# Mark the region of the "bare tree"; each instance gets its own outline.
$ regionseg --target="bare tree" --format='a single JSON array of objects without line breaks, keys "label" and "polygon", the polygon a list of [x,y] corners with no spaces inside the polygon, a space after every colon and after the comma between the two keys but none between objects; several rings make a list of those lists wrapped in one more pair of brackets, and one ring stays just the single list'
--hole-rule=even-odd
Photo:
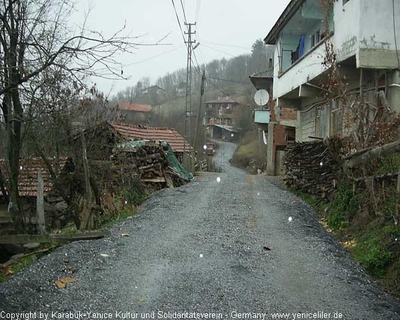
[{"label": "bare tree", "polygon": [[36,111],[28,108],[30,101],[27,92],[33,96],[31,88],[39,88],[38,84],[50,78],[44,75],[52,68],[61,70],[75,79],[77,84],[82,80],[81,75],[94,75],[106,77],[122,77],[120,67],[114,58],[116,53],[129,52],[137,47],[134,38],[122,37],[123,28],[107,39],[99,33],[83,29],[77,34],[72,34],[67,25],[67,18],[73,8],[72,2],[68,0],[0,0],[0,98],[3,126],[7,139],[5,152],[8,171],[9,182],[8,186],[9,206],[17,232],[24,232],[25,228],[23,216],[19,203],[18,177],[19,173],[19,162],[22,146],[23,125],[28,115],[33,116]]}]

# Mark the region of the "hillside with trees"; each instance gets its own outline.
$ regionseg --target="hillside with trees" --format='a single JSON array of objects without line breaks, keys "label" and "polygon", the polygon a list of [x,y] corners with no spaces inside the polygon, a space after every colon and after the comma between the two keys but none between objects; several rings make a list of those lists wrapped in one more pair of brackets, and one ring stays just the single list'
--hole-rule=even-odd
[{"label": "hillside with trees", "polygon": [[[201,83],[201,71],[205,70],[208,86],[210,90],[219,90],[221,96],[225,90],[227,94],[233,95],[236,93],[231,91],[232,84],[251,85],[249,79],[249,75],[264,71],[269,68],[273,60],[273,46],[266,46],[262,40],[256,40],[252,46],[250,54],[241,55],[227,60],[227,59],[214,60],[202,65],[194,65],[193,70],[192,91],[194,94],[199,92]],[[186,69],[182,68],[174,72],[165,75],[159,78],[152,84],[149,77],[145,76],[133,86],[129,86],[125,89],[117,93],[111,100],[112,102],[121,101],[128,101],[149,104],[153,106],[160,105],[169,101],[185,96],[186,84]],[[163,89],[162,94],[142,94],[143,90],[152,85],[156,85]]]}]

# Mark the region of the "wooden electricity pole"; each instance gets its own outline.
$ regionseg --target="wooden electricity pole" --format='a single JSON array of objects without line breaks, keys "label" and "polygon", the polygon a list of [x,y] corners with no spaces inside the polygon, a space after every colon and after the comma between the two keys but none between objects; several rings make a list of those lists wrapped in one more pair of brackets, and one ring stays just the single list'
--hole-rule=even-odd
[{"label": "wooden electricity pole", "polygon": [[201,118],[201,112],[202,108],[204,91],[205,81],[206,77],[205,76],[205,70],[203,70],[202,78],[201,82],[200,97],[200,102],[197,114],[197,118],[196,125],[194,140],[194,145],[195,151],[199,150],[199,134]]}]

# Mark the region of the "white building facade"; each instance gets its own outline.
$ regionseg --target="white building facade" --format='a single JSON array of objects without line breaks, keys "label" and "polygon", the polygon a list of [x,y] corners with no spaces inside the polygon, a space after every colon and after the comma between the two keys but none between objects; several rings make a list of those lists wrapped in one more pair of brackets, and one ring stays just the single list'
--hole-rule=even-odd
[{"label": "white building facade", "polygon": [[331,98],[328,102],[324,93],[324,82],[327,76],[326,57],[326,41],[332,44],[336,63],[342,83],[346,84],[346,90],[351,94],[365,96],[373,104],[381,104],[377,99],[377,91],[383,91],[392,109],[400,113],[400,51],[400,0],[336,0],[328,11],[320,5],[327,0],[292,0],[264,40],[266,44],[276,45],[275,56],[273,96],[277,106],[277,116],[279,120],[279,107],[291,107],[297,109],[299,125],[296,129],[296,141],[304,141],[316,138],[323,138],[333,135],[345,135],[349,133],[349,128],[346,129],[343,118],[346,113],[346,108],[339,99]]}]

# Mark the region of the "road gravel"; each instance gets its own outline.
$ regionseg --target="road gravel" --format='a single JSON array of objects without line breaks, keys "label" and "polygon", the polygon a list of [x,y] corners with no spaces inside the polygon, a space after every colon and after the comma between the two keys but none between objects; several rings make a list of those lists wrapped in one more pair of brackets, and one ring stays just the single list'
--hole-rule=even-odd
[{"label": "road gravel", "polygon": [[[68,312],[76,319],[92,319],[96,313],[104,318],[110,313],[114,319],[151,318],[165,319],[213,316],[220,319],[261,318],[265,319],[280,318],[276,313],[288,313],[280,319],[337,319],[400,319],[400,304],[380,289],[364,271],[319,223],[313,209],[292,194],[269,182],[264,175],[247,175],[244,171],[230,166],[228,161],[237,146],[224,142],[213,159],[222,167],[223,173],[204,173],[191,183],[180,188],[163,190],[153,195],[141,208],[139,214],[116,225],[105,238],[92,241],[81,241],[68,244],[35,262],[0,286],[0,310],[11,312],[41,312],[53,319]],[[65,289],[59,289],[54,282],[66,276],[74,278],[75,282],[69,283]]]}]

